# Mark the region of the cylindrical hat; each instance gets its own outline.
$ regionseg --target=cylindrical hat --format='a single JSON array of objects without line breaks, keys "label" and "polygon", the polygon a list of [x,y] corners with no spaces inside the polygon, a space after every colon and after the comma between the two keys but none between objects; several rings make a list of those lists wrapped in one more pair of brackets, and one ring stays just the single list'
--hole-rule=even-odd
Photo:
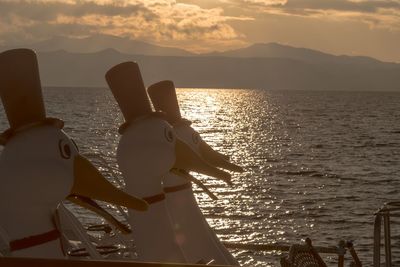
[{"label": "cylindrical hat", "polygon": [[161,81],[150,86],[147,90],[156,111],[162,111],[166,113],[167,118],[170,123],[173,123],[177,121],[182,119],[176,93],[175,87],[172,81],[166,80],[165,81]]},{"label": "cylindrical hat", "polygon": [[0,95],[11,129],[17,129],[23,126],[31,124],[45,119],[46,115],[43,99],[37,60],[35,52],[28,49],[15,49],[4,52],[0,54]]},{"label": "cylindrical hat", "polygon": [[130,122],[139,117],[150,114],[152,112],[150,103],[146,91],[140,71],[138,64],[135,62],[124,62],[113,67],[107,72],[105,76],[108,84],[125,118],[126,122]]}]

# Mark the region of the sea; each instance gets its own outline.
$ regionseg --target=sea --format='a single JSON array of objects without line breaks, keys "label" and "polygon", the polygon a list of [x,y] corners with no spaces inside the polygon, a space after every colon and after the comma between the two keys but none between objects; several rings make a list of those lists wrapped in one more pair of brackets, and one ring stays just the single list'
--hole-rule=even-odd
[{"label": "sea", "polygon": [[[281,245],[302,244],[308,236],[315,246],[336,246],[340,240],[352,241],[364,266],[372,266],[374,214],[385,202],[400,200],[400,93],[390,92],[290,91],[235,89],[210,89],[193,88],[176,90],[183,116],[192,121],[192,127],[198,131],[204,140],[216,150],[229,156],[231,161],[245,168],[244,173],[232,173],[232,186],[202,175],[196,176],[202,181],[219,197],[214,201],[194,185],[196,197],[205,217],[220,239],[227,242],[241,244],[277,244]],[[103,88],[44,88],[44,98],[48,116],[59,118],[65,121],[64,131],[77,143],[82,154],[89,158],[108,179],[122,179],[115,157],[120,136],[117,130],[124,120],[109,89]],[[285,254],[278,251],[253,251],[249,249],[231,249],[233,254],[243,266],[279,266],[279,260]],[[400,227],[398,219],[393,218],[391,228],[394,266],[400,266]],[[85,226],[101,221],[93,213],[77,208],[75,213]],[[0,132],[8,128],[8,123],[2,106],[0,106]],[[337,266],[336,255],[322,254],[330,266]],[[349,266],[350,258],[347,254],[345,266]]]}]

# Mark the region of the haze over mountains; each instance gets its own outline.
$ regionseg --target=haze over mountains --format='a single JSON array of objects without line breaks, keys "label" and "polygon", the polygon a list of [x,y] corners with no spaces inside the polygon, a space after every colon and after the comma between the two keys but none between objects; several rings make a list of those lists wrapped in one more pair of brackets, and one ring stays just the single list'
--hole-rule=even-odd
[{"label": "haze over mountains", "polygon": [[168,56],[189,56],[194,54],[182,49],[176,48],[163,47],[135,40],[108,35],[103,35],[99,34],[84,38],[71,38],[60,36],[56,36],[50,39],[40,42],[27,45],[26,47],[33,49],[39,52],[52,52],[62,50],[74,53],[95,53],[110,48],[112,48],[122,53],[131,54],[151,55]]},{"label": "haze over mountains", "polygon": [[[109,68],[124,61],[137,61],[140,65],[146,86],[158,81],[165,79],[173,80],[177,87],[212,88],[249,88],[285,90],[321,90],[400,91],[400,64],[382,62],[368,57],[336,56],[305,48],[296,48],[275,43],[263,44],[256,44],[240,49],[199,55],[177,48],[163,47],[129,39],[103,35],[98,35],[92,37],[77,39],[61,37],[26,46],[35,49],[38,53],[42,84],[46,86],[105,87],[104,75]],[[10,49],[10,47],[0,47],[0,51]]]}]

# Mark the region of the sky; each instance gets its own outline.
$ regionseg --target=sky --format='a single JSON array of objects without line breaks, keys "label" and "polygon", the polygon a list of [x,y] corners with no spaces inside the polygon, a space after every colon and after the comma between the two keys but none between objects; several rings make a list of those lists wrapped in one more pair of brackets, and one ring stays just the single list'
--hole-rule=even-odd
[{"label": "sky", "polygon": [[305,47],[334,54],[361,55],[370,56],[381,60],[400,62],[400,0],[219,0],[0,0],[0,45],[24,45],[60,36],[79,38],[97,34],[106,34],[130,38],[164,46],[173,46],[196,52],[222,51],[248,46],[255,43],[276,42],[297,47]]}]

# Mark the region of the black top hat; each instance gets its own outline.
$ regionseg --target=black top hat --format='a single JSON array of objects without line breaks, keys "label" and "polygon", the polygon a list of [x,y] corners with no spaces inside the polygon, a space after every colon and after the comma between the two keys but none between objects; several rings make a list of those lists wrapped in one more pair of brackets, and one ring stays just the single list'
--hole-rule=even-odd
[{"label": "black top hat", "polygon": [[152,112],[151,106],[147,95],[143,81],[138,64],[135,62],[124,62],[113,67],[107,72],[105,76],[108,84],[124,116],[126,122],[131,122],[140,117],[151,114]]},{"label": "black top hat", "polygon": [[162,111],[165,112],[168,120],[172,124],[178,121],[182,120],[180,109],[177,98],[175,87],[172,81],[167,80],[161,81],[150,86],[147,90],[155,109],[158,111]]},{"label": "black top hat", "polygon": [[4,52],[0,54],[0,96],[11,128],[4,132],[0,137],[0,143],[4,143],[17,131],[28,128],[39,123],[49,123],[54,124],[62,128],[63,122],[55,119],[46,119],[46,114],[43,100],[37,60],[35,52],[28,49],[12,49]]}]

